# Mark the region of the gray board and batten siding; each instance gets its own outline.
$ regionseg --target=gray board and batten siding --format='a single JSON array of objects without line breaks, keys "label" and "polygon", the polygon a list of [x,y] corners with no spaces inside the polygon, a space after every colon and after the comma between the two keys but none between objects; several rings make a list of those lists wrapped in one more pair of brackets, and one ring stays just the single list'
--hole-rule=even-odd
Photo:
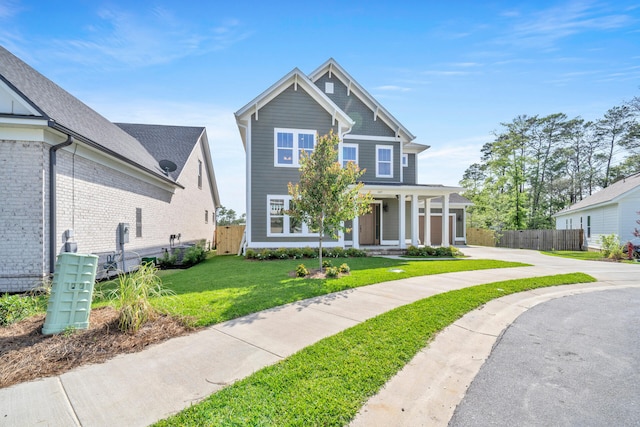
[{"label": "gray board and batten siding", "polygon": [[317,237],[296,237],[289,235],[281,237],[267,237],[267,224],[268,216],[267,195],[288,195],[288,182],[297,183],[300,175],[298,167],[274,167],[274,128],[304,129],[313,130],[320,135],[328,134],[332,130],[337,133],[338,128],[331,126],[333,117],[321,106],[299,85],[296,91],[293,84],[264,106],[258,112],[258,120],[252,115],[251,120],[251,217],[255,219],[251,225],[251,241],[258,242],[300,242],[302,247],[307,242],[317,241]]},{"label": "gray board and batten siding", "polygon": [[417,155],[413,153],[408,153],[408,166],[403,168],[403,183],[411,185],[416,184],[416,159]]},{"label": "gray board and batten siding", "polygon": [[[347,95],[347,86],[343,84],[341,80],[335,77],[329,78],[328,72],[315,82],[319,89],[356,122],[349,133],[345,135],[344,142],[358,145],[358,165],[367,170],[361,179],[367,182],[400,182],[400,170],[401,164],[400,143],[396,142],[349,139],[349,134],[378,137],[395,137],[395,131],[391,128],[381,119],[374,120],[374,112],[360,99],[352,92]],[[376,145],[393,146],[393,178],[382,178],[376,177]],[[412,181],[403,181],[407,183],[415,183],[415,160],[412,165],[410,160],[409,165],[403,172],[414,176]],[[325,83],[333,83],[333,93],[325,93]],[[414,171],[408,171],[412,167]]]},{"label": "gray board and batten siding", "polygon": [[[395,130],[391,129],[383,120],[374,120],[374,112],[352,92],[347,96],[347,87],[336,77],[329,78],[327,73],[315,82],[319,89],[328,97],[343,111],[348,114],[355,123],[350,133],[358,135],[364,135],[386,137],[395,137]],[[325,93],[325,82],[332,82],[334,87],[333,93]]]}]

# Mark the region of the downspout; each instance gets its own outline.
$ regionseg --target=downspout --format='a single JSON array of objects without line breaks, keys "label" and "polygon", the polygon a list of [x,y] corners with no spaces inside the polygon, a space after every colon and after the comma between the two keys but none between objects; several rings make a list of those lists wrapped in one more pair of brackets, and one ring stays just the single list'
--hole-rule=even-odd
[{"label": "downspout", "polygon": [[73,136],[67,135],[67,140],[64,142],[50,147],[49,154],[49,224],[49,241],[50,245],[49,264],[49,270],[52,275],[55,269],[56,252],[56,234],[57,236],[56,218],[56,152],[60,149],[70,145],[74,142]]}]

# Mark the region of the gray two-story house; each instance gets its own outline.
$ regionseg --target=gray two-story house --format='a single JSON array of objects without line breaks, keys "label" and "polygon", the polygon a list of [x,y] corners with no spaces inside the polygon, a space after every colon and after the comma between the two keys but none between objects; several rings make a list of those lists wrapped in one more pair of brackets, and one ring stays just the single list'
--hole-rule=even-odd
[{"label": "gray two-story house", "polygon": [[[413,142],[415,137],[334,60],[330,59],[308,76],[295,68],[266,90],[235,113],[237,123],[246,153],[246,207],[247,211],[246,248],[263,248],[317,246],[318,238],[305,225],[294,224],[285,213],[289,206],[287,183],[299,181],[299,160],[301,151],[312,152],[317,136],[334,132],[340,137],[339,162],[353,162],[366,171],[360,179],[365,183],[363,191],[372,193],[374,199],[370,213],[355,219],[346,225],[352,229],[326,246],[357,247],[386,246],[404,248],[409,244],[450,244],[464,239],[464,209],[451,209],[449,196],[462,188],[439,185],[418,184],[418,154],[430,147]],[[439,197],[437,209],[432,208],[432,200]]]}]

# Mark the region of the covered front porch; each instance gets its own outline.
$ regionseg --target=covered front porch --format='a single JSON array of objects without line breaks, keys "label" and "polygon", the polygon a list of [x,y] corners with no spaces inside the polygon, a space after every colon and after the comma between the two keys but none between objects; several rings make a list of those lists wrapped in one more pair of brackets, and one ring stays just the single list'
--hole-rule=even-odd
[{"label": "covered front porch", "polygon": [[[460,228],[464,231],[464,214],[459,216],[463,223],[458,228],[456,216],[452,216],[450,205],[450,194],[464,190],[459,187],[449,187],[433,185],[364,184],[363,193],[371,193],[374,198],[370,213],[354,219],[350,225],[351,231],[343,236],[345,246],[358,248],[393,247],[401,250],[406,249],[409,245],[446,246],[456,243],[456,230]],[[432,201],[438,198],[440,213],[432,213]]]}]

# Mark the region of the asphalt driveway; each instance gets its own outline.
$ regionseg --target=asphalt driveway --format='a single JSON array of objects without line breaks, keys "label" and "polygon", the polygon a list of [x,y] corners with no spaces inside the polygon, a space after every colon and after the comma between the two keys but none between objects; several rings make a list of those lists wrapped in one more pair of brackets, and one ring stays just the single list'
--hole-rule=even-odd
[{"label": "asphalt driveway", "polygon": [[493,351],[472,383],[450,422],[449,426],[640,426],[640,288],[626,288],[564,297],[535,306],[520,316],[497,341]]}]

